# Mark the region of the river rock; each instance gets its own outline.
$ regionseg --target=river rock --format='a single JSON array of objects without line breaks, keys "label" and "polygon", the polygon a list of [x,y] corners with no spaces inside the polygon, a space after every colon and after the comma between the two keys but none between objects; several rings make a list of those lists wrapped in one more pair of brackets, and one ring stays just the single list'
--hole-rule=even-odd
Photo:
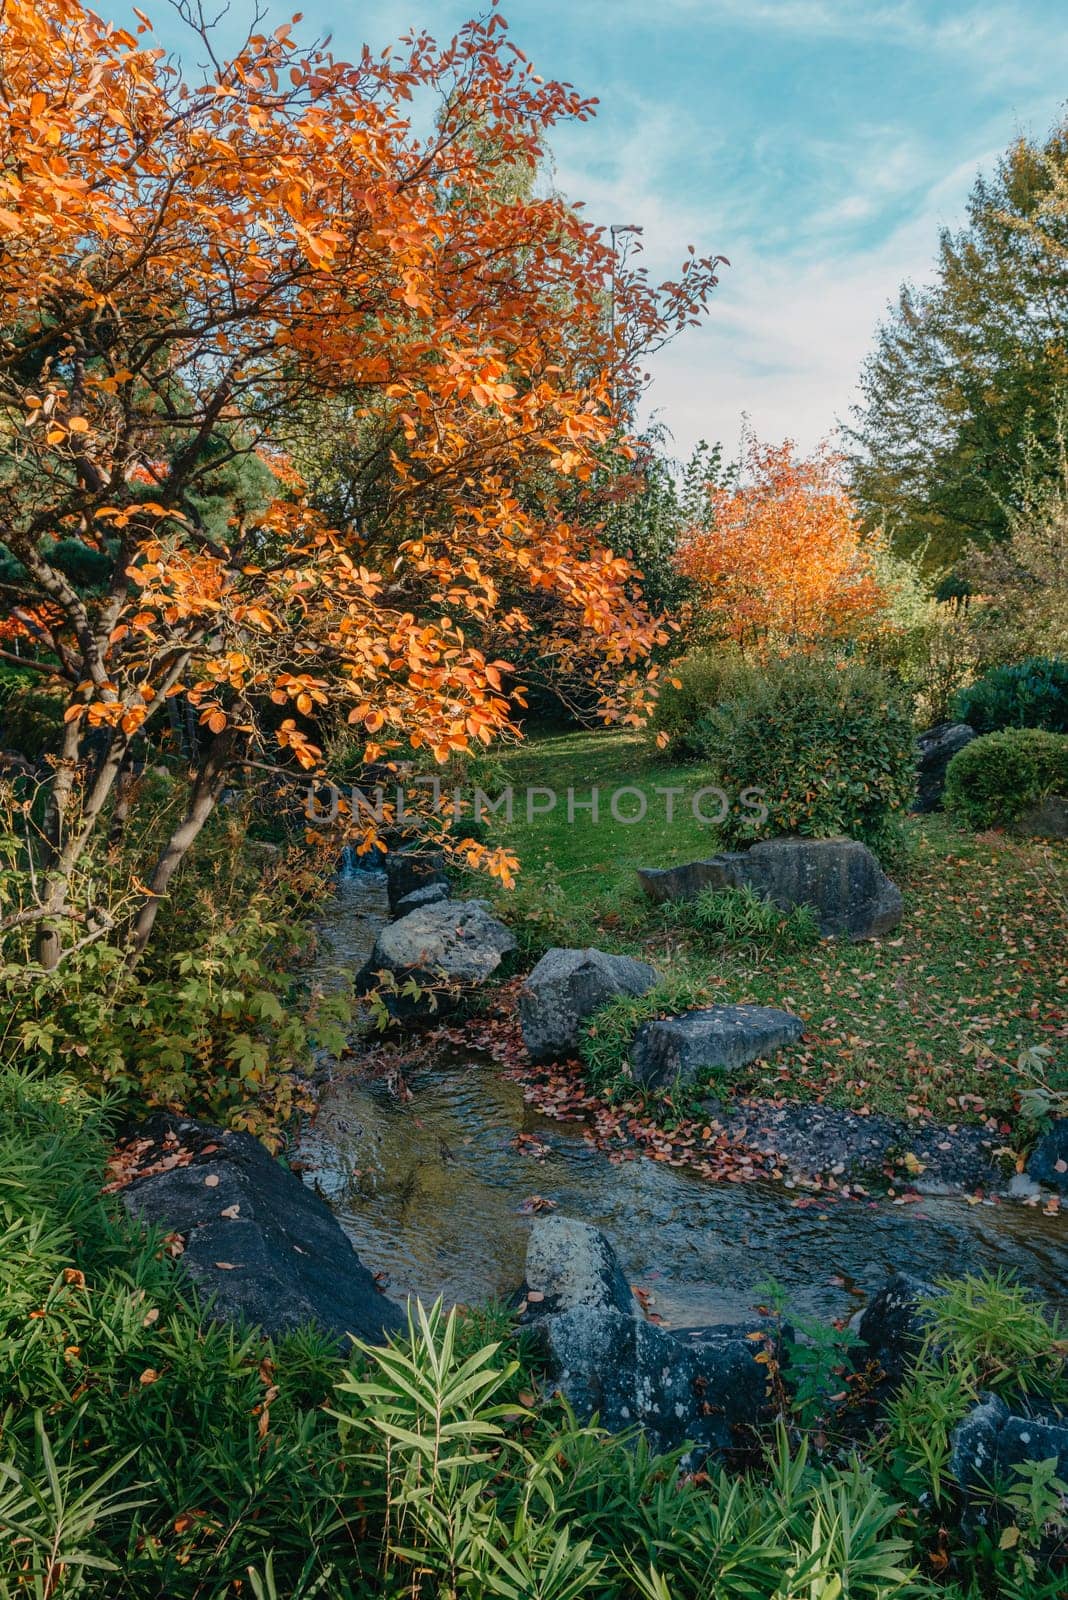
[{"label": "river rock", "polygon": [[543,1351],[558,1388],[582,1422],[596,1420],[613,1434],[639,1428],[655,1451],[668,1451],[690,1444],[689,1464],[695,1464],[711,1451],[724,1451],[738,1442],[738,1430],[755,1425],[763,1415],[767,1390],[766,1368],[755,1359],[765,1346],[748,1339],[745,1328],[724,1329],[723,1337],[689,1345],[658,1326],[612,1308],[581,1307],[546,1318],[539,1326]]},{"label": "river rock", "polygon": [[404,916],[410,912],[451,898],[451,887],[445,879],[428,883],[414,890],[400,898],[393,909],[397,918]]},{"label": "river rock", "polygon": [[679,1079],[685,1084],[693,1082],[702,1071],[713,1069],[734,1070],[756,1059],[766,1058],[777,1050],[801,1038],[805,1028],[800,1018],[789,1012],[759,1005],[721,1005],[644,1023],[636,1033],[630,1055],[633,1078],[645,1087],[661,1087]]},{"label": "river rock", "polygon": [[372,955],[360,976],[360,986],[366,989],[374,982],[374,974],[384,969],[394,974],[399,984],[412,977],[425,992],[425,1007],[421,1001],[408,1009],[432,1011],[429,996],[436,996],[439,1007],[451,998],[456,988],[484,982],[498,967],[502,959],[517,948],[513,934],[493,913],[488,902],[481,900],[443,901],[414,910],[383,928],[377,937]]},{"label": "river rock", "polygon": [[1068,1192],[1068,1118],[1058,1118],[1038,1142],[1026,1165],[1027,1175],[1036,1182],[1062,1192]]},{"label": "river rock", "polygon": [[702,861],[666,869],[640,869],[638,875],[645,892],[656,902],[692,898],[705,888],[739,888],[747,886],[785,912],[800,903],[814,907],[823,936],[842,936],[857,940],[875,938],[892,930],[900,922],[903,906],[901,893],[881,869],[875,855],[861,842],[844,837],[824,840],[785,838],[763,841],[744,851],[722,853]]},{"label": "river rock", "polygon": [[400,901],[413,892],[428,885],[446,883],[444,852],[417,841],[409,844],[391,848],[382,859],[381,865],[387,877],[391,910],[398,911]]},{"label": "river rock", "polygon": [[1011,1414],[1000,1429],[997,1441],[997,1462],[1000,1473],[1007,1478],[1012,1474],[1013,1469],[1022,1465],[1053,1459],[1056,1463],[1055,1474],[1063,1482],[1068,1481],[1068,1417],[1042,1418]]},{"label": "river rock", "polygon": [[924,1334],[926,1320],[920,1309],[920,1302],[937,1293],[933,1286],[911,1275],[898,1273],[891,1276],[852,1322],[860,1342],[855,1358],[858,1365],[873,1364],[881,1371],[883,1387],[894,1387],[901,1383],[908,1365],[918,1352]]},{"label": "river rock", "polygon": [[950,1437],[949,1474],[965,1492],[988,1482],[996,1475],[998,1433],[1010,1414],[1007,1405],[995,1395],[983,1393],[978,1402],[952,1431]]},{"label": "river rock", "polygon": [[519,1015],[525,1045],[533,1060],[551,1060],[572,1054],[578,1047],[581,1025],[592,1013],[607,1002],[621,996],[641,996],[658,982],[657,972],[647,964],[625,956],[609,954],[596,949],[553,948],[541,958],[528,977],[519,995]]},{"label": "river rock", "polygon": [[1068,1419],[1057,1416],[1032,1416],[1013,1413],[1002,1398],[985,1393],[951,1433],[949,1472],[966,1497],[987,1490],[994,1484],[1008,1485],[1017,1467],[1053,1459],[1056,1475],[1063,1480],[1068,1476]]},{"label": "river rock", "polygon": [[534,1328],[555,1383],[583,1422],[597,1416],[602,1427],[617,1433],[640,1428],[655,1450],[670,1450],[689,1443],[697,1448],[692,1460],[734,1444],[737,1428],[758,1422],[766,1402],[766,1368],[755,1359],[763,1345],[740,1326],[706,1329],[686,1341],[643,1319],[610,1244],[595,1228],[568,1218],[550,1217],[536,1220],[528,1247],[523,1320]]},{"label": "river rock", "polygon": [[155,1119],[168,1124],[178,1142],[167,1149],[193,1153],[189,1163],[137,1179],[121,1192],[130,1215],[185,1238],[181,1264],[201,1297],[212,1299],[212,1314],[217,1320],[257,1325],[273,1337],[314,1322],[350,1346],[353,1338],[378,1343],[407,1323],[402,1308],[382,1294],[326,1204],[247,1133],[226,1130],[183,1119]]},{"label": "river rock", "polygon": [[975,731],[969,724],[943,722],[922,733],[917,740],[917,792],[913,810],[919,813],[928,813],[941,809],[947,769],[952,757],[976,737]]},{"label": "river rock", "polygon": [[635,1317],[640,1312],[614,1251],[605,1236],[591,1225],[569,1217],[553,1215],[537,1218],[531,1230],[526,1255],[525,1283],[521,1294],[536,1317],[584,1308],[617,1310]]}]

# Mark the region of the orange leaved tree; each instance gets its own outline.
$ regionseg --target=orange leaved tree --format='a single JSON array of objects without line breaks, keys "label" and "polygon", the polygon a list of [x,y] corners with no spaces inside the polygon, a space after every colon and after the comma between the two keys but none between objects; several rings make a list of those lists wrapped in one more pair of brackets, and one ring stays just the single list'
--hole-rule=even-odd
[{"label": "orange leaved tree", "polygon": [[[509,42],[496,10],[442,47],[423,34],[351,64],[294,44],[289,27],[251,36],[233,60],[219,60],[203,30],[210,70],[192,83],[153,46],[146,18],[132,32],[103,22],[76,0],[6,0],[0,11],[0,620],[0,653],[65,686],[65,735],[51,767],[41,846],[7,926],[36,925],[46,965],[80,934],[71,881],[107,823],[137,750],[182,713],[188,783],[183,811],[143,877],[123,936],[136,959],[175,871],[242,763],[319,768],[316,721],[339,713],[366,735],[369,759],[404,742],[442,758],[473,740],[487,742],[510,722],[503,663],[477,644],[530,629],[527,607],[552,594],[591,659],[624,676],[659,637],[626,567],[523,482],[584,478],[613,428],[612,397],[633,390],[641,354],[694,319],[715,282],[715,261],[692,258],[677,284],[618,283],[611,346],[604,313],[613,260],[603,238],[563,202],[499,182],[502,169],[536,164],[546,128],[592,109],[569,86],[540,80]],[[355,439],[369,510],[327,520],[288,465],[293,435],[328,397]],[[256,492],[232,491],[219,512],[220,486],[247,462],[260,462]]]},{"label": "orange leaved tree", "polygon": [[709,487],[707,515],[681,539],[678,557],[679,569],[696,584],[708,632],[756,653],[772,645],[799,647],[850,636],[885,602],[858,526],[857,515],[839,476],[839,459],[824,446],[807,459],[796,458],[791,440],[777,446],[761,444],[751,437],[746,443],[740,481],[730,487]]}]

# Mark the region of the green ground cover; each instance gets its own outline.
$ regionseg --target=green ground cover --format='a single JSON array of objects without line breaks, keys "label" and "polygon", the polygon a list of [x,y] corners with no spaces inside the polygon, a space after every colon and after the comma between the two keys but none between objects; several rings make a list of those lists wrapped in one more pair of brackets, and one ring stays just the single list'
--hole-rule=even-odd
[{"label": "green ground cover", "polygon": [[[891,868],[905,895],[905,917],[895,934],[873,943],[761,944],[702,935],[668,911],[650,906],[636,885],[636,867],[669,865],[715,852],[716,829],[694,820],[687,800],[678,799],[670,827],[657,788],[680,787],[690,796],[707,780],[700,767],[664,765],[638,734],[608,730],[536,738],[504,756],[501,766],[517,795],[513,823],[497,825],[497,837],[516,852],[521,869],[516,889],[499,895],[530,959],[552,944],[592,944],[641,956],[666,973],[692,975],[725,1001],[773,1004],[797,1011],[807,1023],[806,1040],[739,1080],[740,1087],[904,1114],[926,1113],[950,1122],[1014,1116],[1018,1057],[1041,1050],[1024,1071],[1043,1073],[1055,1092],[1066,1087],[1064,1047],[1068,1023],[1068,851],[1061,845],[958,832],[942,817],[908,819],[904,854]],[[629,825],[613,820],[607,802],[613,789],[626,785],[645,789],[650,804],[644,821]],[[518,798],[526,785],[555,789],[561,797],[552,813],[528,821]],[[582,802],[595,784],[601,791],[599,821],[577,806],[569,824],[565,797],[568,786]]]}]

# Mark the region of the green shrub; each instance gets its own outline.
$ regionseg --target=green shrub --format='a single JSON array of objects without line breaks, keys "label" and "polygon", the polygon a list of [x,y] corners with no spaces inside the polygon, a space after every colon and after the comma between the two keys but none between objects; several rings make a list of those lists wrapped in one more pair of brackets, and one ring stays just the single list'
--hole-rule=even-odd
[{"label": "green shrub", "polygon": [[[906,695],[877,670],[859,662],[831,661],[821,657],[795,656],[772,661],[704,718],[699,730],[718,783],[736,803],[721,827],[727,841],[742,843],[788,833],[823,838],[845,834],[880,849],[911,801],[915,785],[914,734]],[[769,815],[764,823],[738,801],[744,790],[759,789]]]},{"label": "green shrub", "polygon": [[724,647],[697,650],[671,663],[663,671],[663,684],[650,724],[650,729],[666,759],[682,760],[699,759],[708,754],[702,724],[709,711],[736,692],[753,672],[739,654]]},{"label": "green shrub", "polygon": [[1016,664],[998,667],[958,693],[953,708],[955,717],[982,734],[1010,728],[1031,728],[1063,733],[1068,732],[1068,659],[1034,657]]},{"label": "green shrub", "polygon": [[123,904],[112,885],[144,848],[143,837],[132,828],[111,853],[100,849],[74,884],[73,908],[90,931],[55,969],[45,969],[35,957],[33,924],[18,925],[26,894],[23,816],[12,786],[0,781],[0,920],[12,922],[0,939],[0,1063],[47,1062],[52,1070],[71,1069],[81,1081],[134,1103],[172,1106],[261,1133],[279,1128],[303,1105],[302,1084],[315,1046],[341,1051],[351,1013],[347,992],[306,992],[297,964],[311,937],[306,915],[327,883],[327,864],[301,852],[265,854],[245,839],[250,807],[229,807],[215,813],[185,861],[160,916],[156,936],[137,967],[130,968],[122,935]]},{"label": "green shrub", "polygon": [[1035,729],[1007,729],[974,739],[954,756],[948,767],[943,802],[946,813],[961,827],[978,830],[1012,823],[1030,807],[1051,794],[1068,795],[1068,736]]}]

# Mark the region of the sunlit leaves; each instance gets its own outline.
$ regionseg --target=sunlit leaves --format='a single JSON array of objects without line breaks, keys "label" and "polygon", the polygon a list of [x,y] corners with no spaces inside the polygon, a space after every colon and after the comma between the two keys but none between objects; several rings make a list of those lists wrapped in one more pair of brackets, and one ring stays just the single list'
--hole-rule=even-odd
[{"label": "sunlit leaves", "polygon": [[690,531],[680,547],[680,570],[699,585],[712,632],[752,648],[774,640],[796,644],[849,635],[884,602],[873,571],[871,554],[861,540],[855,512],[840,481],[838,460],[824,448],[807,460],[796,459],[791,440],[779,446],[763,445],[751,438],[747,445],[744,482],[732,488],[709,486],[709,518]]}]

